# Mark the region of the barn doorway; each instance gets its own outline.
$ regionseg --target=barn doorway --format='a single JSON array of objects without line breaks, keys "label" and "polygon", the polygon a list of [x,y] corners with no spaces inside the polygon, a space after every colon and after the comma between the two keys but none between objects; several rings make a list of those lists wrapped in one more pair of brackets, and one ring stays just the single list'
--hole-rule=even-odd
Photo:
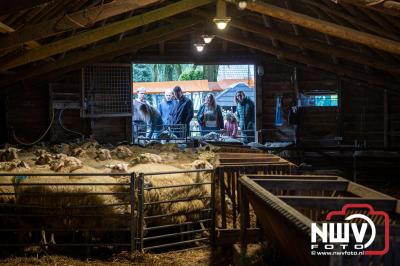
[{"label": "barn doorway", "polygon": [[[235,141],[247,143],[255,141],[256,137],[255,131],[256,127],[255,121],[256,103],[255,66],[251,64],[234,65],[230,64],[207,65],[185,64],[150,64],[132,63],[133,83],[132,90],[133,104],[138,99],[158,110],[162,117],[163,124],[170,124],[167,120],[172,114],[163,112],[163,102],[170,100],[165,99],[175,86],[180,86],[185,96],[191,100],[193,104],[194,114],[189,126],[189,137],[205,137],[226,141]],[[204,106],[207,98],[211,93],[222,114],[222,121],[215,127],[208,125],[204,115]],[[139,131],[133,130],[133,140],[139,136],[143,139],[157,138],[154,134],[149,138],[148,132],[152,130],[144,123]],[[239,103],[246,107],[237,109],[239,102],[234,100],[237,93],[242,93],[244,101]],[[138,123],[133,107],[133,124]],[[246,119],[240,120],[240,114],[246,114]]]}]

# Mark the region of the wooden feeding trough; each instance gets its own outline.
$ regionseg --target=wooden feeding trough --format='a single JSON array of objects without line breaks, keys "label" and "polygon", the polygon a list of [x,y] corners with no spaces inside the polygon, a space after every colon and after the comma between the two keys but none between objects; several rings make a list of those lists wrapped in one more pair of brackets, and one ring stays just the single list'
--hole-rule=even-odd
[{"label": "wooden feeding trough", "polygon": [[[281,255],[289,265],[368,265],[372,262],[377,263],[373,265],[399,265],[400,257],[400,251],[399,244],[396,240],[399,230],[398,224],[399,218],[399,200],[343,178],[334,176],[290,175],[248,175],[239,177],[239,188],[241,192],[240,202],[241,222],[241,255],[246,254],[247,239],[245,231],[249,226],[249,202],[256,215],[264,236],[279,249]],[[318,223],[326,220],[326,216],[329,212],[342,210],[343,205],[350,204],[370,204],[375,210],[384,211],[389,214],[390,220],[390,245],[389,253],[383,256],[311,256],[311,223]],[[376,227],[378,242],[385,246],[384,230],[385,220],[378,216],[370,216]],[[368,209],[361,209],[356,211],[366,214],[370,213]],[[346,214],[351,214],[351,209]]]},{"label": "wooden feeding trough", "polygon": [[[238,193],[238,179],[240,175],[249,174],[274,174],[278,175],[283,174],[294,174],[298,170],[296,165],[275,155],[262,152],[217,152],[217,171],[219,179],[219,185],[220,199],[225,199],[226,194],[232,203],[232,213],[228,215],[232,220],[232,228],[237,228],[238,224],[237,218],[239,210]],[[227,212],[231,211],[226,208],[227,203],[225,200],[221,200],[221,228],[228,228],[228,223]]]}]

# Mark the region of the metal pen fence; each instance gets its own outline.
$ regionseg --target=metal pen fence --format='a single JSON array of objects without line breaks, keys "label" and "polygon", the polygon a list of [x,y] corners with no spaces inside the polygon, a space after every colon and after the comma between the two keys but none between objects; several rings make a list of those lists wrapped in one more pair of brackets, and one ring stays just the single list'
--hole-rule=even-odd
[{"label": "metal pen fence", "polygon": [[[120,173],[95,174],[87,173],[0,173],[0,247],[4,250],[34,246],[62,248],[81,247],[100,247],[112,249],[147,250],[192,244],[198,242],[209,242],[210,237],[214,237],[214,174],[212,170],[192,170],[177,172],[166,172],[150,174]],[[169,209],[157,208],[158,214],[147,215],[152,205],[169,204],[191,201],[189,200],[208,200],[204,207],[195,211],[208,214],[182,223],[173,223],[146,227],[146,223],[151,225],[150,220],[177,215],[186,216],[190,213],[168,213],[164,211]],[[158,191],[196,187],[197,186],[209,186],[209,195],[195,198],[181,198],[153,201],[149,200],[147,191]],[[197,183],[186,183],[162,186],[150,186],[148,181],[155,177],[168,179],[167,175],[178,174],[184,175],[195,174],[204,175],[209,173],[210,179],[206,181]],[[178,232],[174,229],[191,224],[207,225],[203,228],[192,227],[192,230],[182,230]],[[198,238],[196,233],[206,232],[203,238]],[[168,243],[160,241],[169,237]],[[172,237],[177,236],[185,239],[180,240]]]},{"label": "metal pen fence", "polygon": [[[206,140],[219,141],[232,141],[233,138],[239,142],[246,143],[255,141],[256,131],[254,130],[236,130],[237,134],[234,136],[230,136],[233,131],[229,130],[215,130],[211,129],[191,130],[187,131],[187,126],[184,124],[175,124],[161,125],[153,127],[144,123],[140,123],[134,122],[132,126],[133,126],[133,130],[132,143],[136,144],[146,140],[147,141],[153,140],[160,141],[181,141],[188,142],[189,139],[194,138]],[[168,132],[170,136],[162,135]],[[215,133],[214,135],[210,136],[209,132],[210,133]]]},{"label": "metal pen fence", "polygon": [[[196,170],[139,174],[138,179],[138,194],[139,224],[138,228],[143,230],[138,232],[138,250],[156,250],[196,244],[196,247],[212,242],[215,237],[215,177],[213,168],[208,170]],[[174,175],[183,175],[179,184],[169,182],[169,180]],[[154,179],[158,179],[163,176],[163,181],[150,186],[145,186],[145,181],[151,184]],[[150,210],[160,210],[164,210],[160,214],[156,214]],[[146,209],[146,205],[149,212],[143,212],[139,210]],[[186,178],[193,179],[188,182],[184,182]],[[146,228],[141,226],[146,222]]]},{"label": "metal pen fence", "polygon": [[[273,174],[277,175],[294,174],[298,171],[296,165],[277,156],[272,154],[262,153],[223,153],[219,153],[219,165],[216,170],[216,172],[219,178],[217,183],[219,196],[220,200],[218,208],[221,215],[221,222],[220,227],[225,229],[229,227],[238,228],[239,223],[240,205],[240,189],[238,185],[238,180],[241,175],[256,174]],[[229,210],[227,207],[228,201],[224,199],[227,197],[232,206]]]}]

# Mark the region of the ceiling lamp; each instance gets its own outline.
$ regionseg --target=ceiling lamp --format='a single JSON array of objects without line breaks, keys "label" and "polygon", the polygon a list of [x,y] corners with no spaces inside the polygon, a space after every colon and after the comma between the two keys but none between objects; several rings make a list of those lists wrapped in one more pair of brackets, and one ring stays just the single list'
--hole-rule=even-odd
[{"label": "ceiling lamp", "polygon": [[215,36],[216,35],[209,35],[205,34],[200,36],[203,38],[205,44],[207,44],[211,43],[213,39]]},{"label": "ceiling lamp", "polygon": [[217,26],[217,28],[221,30],[225,29],[228,23],[230,22],[231,18],[227,17],[226,14],[226,2],[223,0],[217,0],[217,3],[216,16],[213,20],[213,21]]},{"label": "ceiling lamp", "polygon": [[239,1],[238,4],[238,8],[242,10],[246,9],[247,5],[247,1]]},{"label": "ceiling lamp", "polygon": [[194,45],[197,51],[198,52],[202,52],[204,50],[205,44],[201,43],[195,43]]}]

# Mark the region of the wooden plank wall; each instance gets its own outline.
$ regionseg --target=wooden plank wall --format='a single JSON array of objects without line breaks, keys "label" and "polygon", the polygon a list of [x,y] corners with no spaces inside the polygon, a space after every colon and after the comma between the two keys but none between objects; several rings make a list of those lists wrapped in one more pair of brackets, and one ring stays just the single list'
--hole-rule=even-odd
[{"label": "wooden plank wall", "polygon": [[[53,94],[55,95],[59,93],[71,93],[79,95],[79,101],[81,98],[81,89],[82,85],[81,80],[81,71],[75,71],[66,74],[60,79],[55,82],[51,83],[49,86]],[[65,109],[61,117],[61,121],[64,127],[70,130],[82,133],[86,136],[90,136],[90,122],[88,119],[84,119],[80,118],[80,109]],[[52,128],[51,135],[51,141],[56,142],[60,142],[78,138],[80,138],[80,135],[69,132],[63,129],[60,124],[59,118],[59,114],[60,110],[55,112],[56,119]],[[65,97],[57,97],[57,99],[65,99]],[[66,98],[70,99],[71,97]]]},{"label": "wooden plank wall", "polygon": [[[48,85],[38,85],[40,86],[21,87],[17,90],[11,91],[7,98],[6,108],[8,124],[8,131],[14,130],[17,137],[24,142],[32,142],[38,139],[45,131],[50,124],[48,94]],[[10,142],[15,143],[15,140],[9,139]],[[48,133],[45,139],[48,139]]]},{"label": "wooden plank wall", "polygon": [[[35,87],[22,87],[14,92],[8,94],[7,99],[6,110],[8,122],[8,128],[13,127],[17,137],[25,142],[31,142],[39,138],[45,131],[49,125],[51,116],[49,105],[49,83]],[[80,110],[65,110],[62,119],[64,127],[76,131],[81,132],[87,137],[91,137],[96,139],[102,143],[116,143],[122,141],[130,140],[130,118],[125,117],[105,118],[96,118],[91,120],[86,118],[80,118]],[[58,92],[81,92],[81,71],[76,72],[66,73],[51,84],[63,84],[63,86],[55,86]],[[55,115],[52,128],[44,139],[45,141],[60,142],[67,141],[80,136],[71,134],[62,129],[58,123],[58,111]],[[8,141],[15,143],[14,139]]]},{"label": "wooden plank wall", "polygon": [[294,95],[293,82],[292,83],[294,69],[285,65],[269,63],[270,64],[264,64],[264,75],[262,78],[262,110],[262,125],[260,128],[264,129],[262,138],[264,142],[267,141],[294,140],[294,131],[292,126],[288,126],[284,121],[285,126],[276,127],[275,123],[275,117],[276,99],[278,95],[282,97],[282,103],[283,119],[287,122],[287,117],[288,109],[293,100]]},{"label": "wooden plank wall", "polygon": [[[364,139],[367,147],[384,147],[384,90],[380,88],[372,88],[357,82],[338,80],[335,76],[331,76],[317,72],[301,70],[297,72],[299,90],[310,89],[338,89],[340,98],[339,107],[301,107],[300,112],[299,134],[300,140],[310,145],[330,145],[338,143],[337,137],[343,137],[342,144],[354,145],[355,141],[364,144]],[[264,65],[265,73],[262,79],[263,92],[262,105],[262,124],[259,128],[263,128],[262,141],[294,141],[294,128],[287,124],[287,114],[295,96],[294,83],[294,67],[270,63]],[[389,147],[400,147],[400,95],[388,92],[388,113]],[[284,126],[275,126],[276,95],[283,96],[282,107],[284,122]]]},{"label": "wooden plank wall", "polygon": [[400,94],[396,94],[388,92],[388,100],[389,122],[389,132],[391,133],[389,139],[389,145],[392,147],[400,147]]},{"label": "wooden plank wall", "polygon": [[8,141],[7,122],[6,103],[6,97],[2,95],[0,95],[0,146],[2,143],[6,143]]}]

